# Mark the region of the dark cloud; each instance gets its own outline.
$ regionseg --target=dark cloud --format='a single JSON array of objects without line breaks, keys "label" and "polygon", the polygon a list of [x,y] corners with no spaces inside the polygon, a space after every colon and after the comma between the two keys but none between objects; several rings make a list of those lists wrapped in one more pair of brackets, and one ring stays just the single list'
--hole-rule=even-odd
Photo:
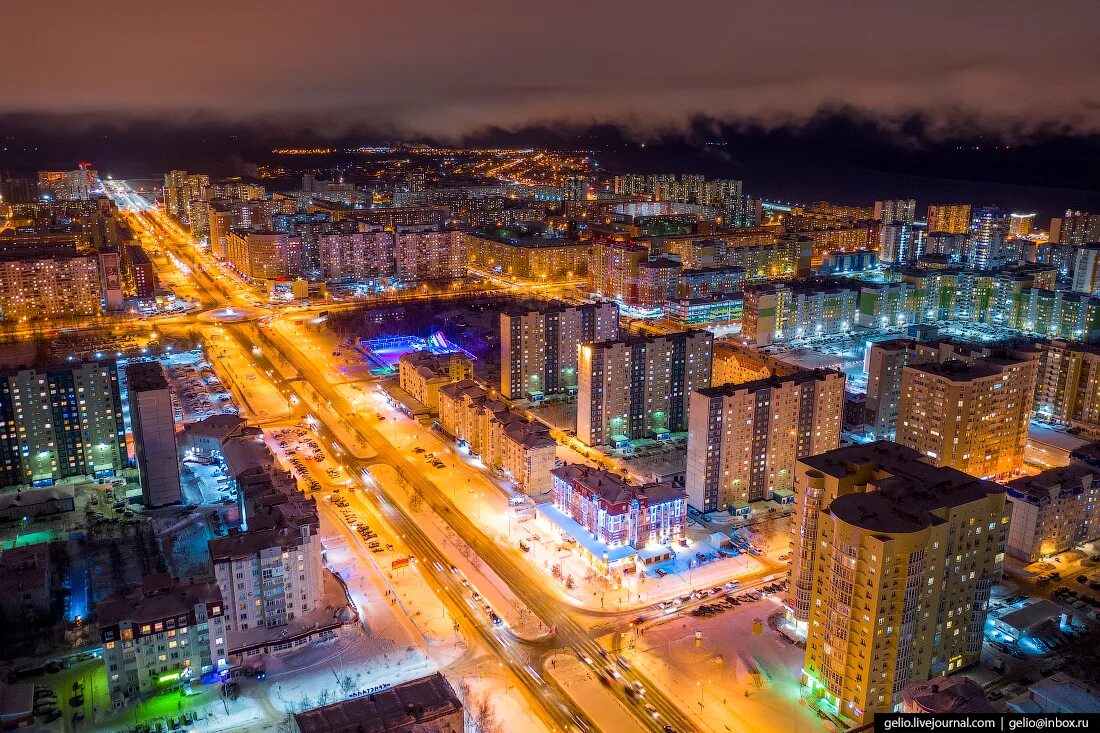
[{"label": "dark cloud", "polygon": [[978,129],[1017,136],[1100,131],[1100,58],[1094,38],[1100,19],[1100,3],[1069,0],[1055,4],[1016,0],[987,3],[954,0],[787,2],[612,0],[556,3],[332,0],[194,0],[172,4],[118,0],[108,3],[62,0],[49,3],[11,3],[4,9],[6,74],[0,112],[81,113],[95,120],[137,115],[174,118],[195,113],[233,119],[261,119],[271,126],[296,125],[335,132],[356,126],[438,137],[456,136],[491,125],[507,128],[554,120],[581,126],[610,121],[640,133],[677,128],[700,116],[772,126],[800,124],[824,108],[843,107],[890,124],[919,114],[933,134]]}]

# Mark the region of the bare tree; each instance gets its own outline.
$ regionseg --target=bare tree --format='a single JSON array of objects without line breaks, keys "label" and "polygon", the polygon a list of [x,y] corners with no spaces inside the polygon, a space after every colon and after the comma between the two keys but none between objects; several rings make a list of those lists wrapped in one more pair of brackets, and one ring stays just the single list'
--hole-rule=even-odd
[{"label": "bare tree", "polygon": [[356,672],[354,676],[348,674],[340,678],[340,688],[345,697],[349,696],[358,688],[362,673]]}]

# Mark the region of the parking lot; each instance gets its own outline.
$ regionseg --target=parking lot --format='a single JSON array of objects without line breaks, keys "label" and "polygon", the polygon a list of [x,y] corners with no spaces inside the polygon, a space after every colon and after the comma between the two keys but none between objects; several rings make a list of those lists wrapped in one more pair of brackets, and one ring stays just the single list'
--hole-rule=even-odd
[{"label": "parking lot", "polygon": [[229,392],[217,377],[211,365],[205,358],[200,348],[172,355],[163,360],[176,400],[174,404],[175,419],[183,423],[198,421],[215,414],[239,414]]}]

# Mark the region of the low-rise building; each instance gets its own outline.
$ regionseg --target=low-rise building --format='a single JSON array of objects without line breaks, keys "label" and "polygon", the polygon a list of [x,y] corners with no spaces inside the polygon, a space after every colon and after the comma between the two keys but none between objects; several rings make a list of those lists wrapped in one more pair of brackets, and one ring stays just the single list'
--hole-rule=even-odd
[{"label": "low-rise building", "polygon": [[473,378],[473,361],[462,352],[438,354],[427,351],[416,351],[402,355],[399,360],[399,387],[434,412],[438,406],[438,395],[440,387],[450,383]]},{"label": "low-rise building", "polygon": [[541,423],[531,421],[512,411],[508,403],[493,396],[470,379],[445,385],[438,390],[439,424],[442,430],[453,437],[473,454],[479,455],[484,463],[496,469],[518,485],[525,493],[536,495],[550,491],[550,472],[555,465],[557,445],[546,426]]},{"label": "low-rise building", "polygon": [[0,595],[0,612],[7,623],[29,629],[47,623],[52,616],[54,586],[49,554],[49,545],[45,542],[5,549],[0,556],[0,585],[4,590]]},{"label": "low-rise building", "polygon": [[465,733],[465,719],[463,705],[443,675],[436,673],[429,676],[399,684],[380,691],[294,714],[295,730],[299,733]]},{"label": "low-rise building", "polygon": [[987,699],[981,686],[972,679],[964,675],[957,675],[950,677],[941,677],[926,681],[912,683],[903,689],[901,712],[906,713],[931,714],[951,714],[974,713],[987,714],[997,712]]},{"label": "low-rise building", "polygon": [[97,605],[97,618],[104,650],[103,657],[110,698],[117,704],[200,677],[207,672],[225,667],[228,659],[224,608],[218,584],[212,579],[176,580],[164,575],[146,576],[141,589],[111,596]]},{"label": "low-rise building", "polygon": [[589,531],[595,539],[611,548],[627,546],[640,550],[648,545],[673,543],[682,536],[686,528],[687,502],[684,490],[669,481],[634,486],[620,476],[602,469],[579,464],[567,464],[553,470],[553,503],[555,508]]}]

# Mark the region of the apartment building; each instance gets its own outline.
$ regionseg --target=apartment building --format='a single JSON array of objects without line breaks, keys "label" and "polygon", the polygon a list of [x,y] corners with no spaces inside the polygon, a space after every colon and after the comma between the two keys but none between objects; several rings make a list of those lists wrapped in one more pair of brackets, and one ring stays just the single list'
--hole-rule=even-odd
[{"label": "apartment building", "polygon": [[512,399],[528,398],[537,401],[547,395],[576,393],[578,385],[578,359],[581,344],[611,340],[619,337],[619,307],[613,300],[576,305],[558,301],[513,304],[500,314],[501,372],[501,393]]},{"label": "apartment building", "polygon": [[302,271],[302,254],[300,238],[277,232],[253,231],[230,231],[225,235],[228,262],[233,268],[246,277],[255,280],[267,280],[294,279],[300,276]]},{"label": "apartment building", "polygon": [[1011,474],[1022,466],[1038,368],[1038,359],[1007,356],[982,358],[969,364],[955,358],[943,362],[910,365],[903,368],[900,403],[895,439],[900,444],[913,448],[939,466],[950,466],[980,478]]},{"label": "apartment building", "polygon": [[901,400],[901,383],[904,367],[909,364],[940,363],[951,359],[969,363],[993,355],[994,349],[979,345],[953,342],[945,340],[923,342],[906,339],[895,339],[871,344],[867,349],[865,360],[865,369],[867,381],[864,423],[872,436],[883,439],[893,439],[895,432]]},{"label": "apartment building", "polygon": [[1100,347],[1076,342],[1056,340],[1037,344],[1040,354],[1034,405],[1035,414],[1047,419],[1082,428],[1093,433],[1100,432]]},{"label": "apartment building", "polygon": [[670,334],[641,336],[637,335],[583,345],[580,349],[578,391],[577,436],[583,442],[590,446],[606,445],[625,446],[631,440],[646,438],[665,439],[688,430],[690,405],[689,398],[693,390],[710,386],[713,336],[707,331],[685,331]]},{"label": "apartment building", "polygon": [[0,372],[0,486],[45,485],[70,476],[112,476],[129,465],[127,454],[118,369],[113,360],[39,369],[19,369]]},{"label": "apartment building", "polygon": [[370,231],[363,231],[352,233],[321,233],[316,236],[322,279],[331,282],[363,282],[393,277],[396,272],[396,265],[394,245],[394,234],[373,226]]},{"label": "apartment building", "polygon": [[1100,537],[1100,471],[1082,464],[1072,465],[1050,469],[1034,476],[1021,477],[1006,484],[1007,497],[1011,510],[1007,549],[1008,554],[1029,563],[1038,561],[1072,548],[1078,544]]},{"label": "apartment building", "polygon": [[746,285],[744,296],[742,335],[762,347],[792,339],[840,333],[850,330],[857,321],[860,298],[860,287],[841,281],[818,280],[810,281]]},{"label": "apartment building", "polygon": [[473,376],[473,361],[463,353],[459,352],[444,354],[437,354],[426,351],[419,351],[402,355],[399,360],[399,386],[410,395],[433,412],[437,411],[439,389],[444,385],[462,380],[470,380]]},{"label": "apartment building", "polygon": [[677,541],[685,532],[687,515],[687,501],[683,490],[669,481],[634,486],[620,476],[602,469],[579,464],[567,464],[553,470],[553,503],[555,508],[589,531],[596,540],[611,548],[629,546],[638,549],[655,544],[666,544]]},{"label": "apartment building", "polygon": [[531,421],[512,411],[507,403],[494,397],[471,380],[467,379],[442,386],[438,392],[439,424],[444,432],[450,435],[473,454],[480,456],[484,463],[498,470],[527,494],[536,495],[550,491],[550,471],[555,467],[557,442],[550,436],[549,428],[541,423]]},{"label": "apartment building", "polygon": [[449,230],[431,226],[397,226],[395,237],[395,273],[397,278],[406,282],[416,281],[458,279],[466,276],[467,257],[466,246],[466,234],[458,230]]},{"label": "apartment building", "polygon": [[934,232],[949,234],[967,234],[971,224],[971,204],[937,204],[929,205],[927,213],[927,229],[930,233]]},{"label": "apartment building", "polygon": [[793,488],[796,459],[834,449],[840,445],[845,379],[842,373],[832,370],[814,370],[743,383],[696,389],[691,395],[691,415],[687,450],[686,487],[690,504],[705,513],[772,498],[774,492]]},{"label": "apartment building", "polygon": [[199,678],[204,674],[227,666],[226,614],[218,584],[212,579],[177,580],[163,574],[145,577],[142,587],[129,593],[112,595],[98,604],[96,611],[103,648],[103,658],[110,698],[118,705]]},{"label": "apartment building", "polygon": [[590,242],[553,237],[525,237],[513,240],[496,238],[481,234],[470,234],[467,239],[469,261],[471,265],[510,277],[540,282],[583,277],[587,275],[590,250]]},{"label": "apartment building", "polygon": [[148,507],[158,507],[180,503],[182,496],[178,448],[175,435],[175,426],[171,393],[163,368],[158,361],[131,363],[126,370],[131,425],[144,505]]},{"label": "apartment building", "polygon": [[106,294],[100,271],[100,258],[94,253],[85,254],[53,248],[45,248],[6,257],[0,261],[0,321],[17,322],[44,320],[60,320],[101,315],[104,311]]},{"label": "apartment building", "polygon": [[258,466],[241,471],[236,478],[243,519],[242,525],[223,536],[210,540],[208,546],[218,584],[224,596],[226,612],[225,630],[235,636],[234,649],[253,636],[241,633],[252,629],[285,626],[314,610],[325,595],[321,543],[316,503],[298,490],[293,476],[268,466]]},{"label": "apartment building", "polygon": [[796,501],[791,530],[793,552],[787,601],[794,621],[806,629],[807,641],[803,684],[857,724],[869,721],[874,713],[896,710],[906,685],[960,670],[979,661],[991,587],[1001,577],[1009,521],[1003,487],[949,468],[932,466],[913,449],[884,441],[849,446],[798,460]]}]

